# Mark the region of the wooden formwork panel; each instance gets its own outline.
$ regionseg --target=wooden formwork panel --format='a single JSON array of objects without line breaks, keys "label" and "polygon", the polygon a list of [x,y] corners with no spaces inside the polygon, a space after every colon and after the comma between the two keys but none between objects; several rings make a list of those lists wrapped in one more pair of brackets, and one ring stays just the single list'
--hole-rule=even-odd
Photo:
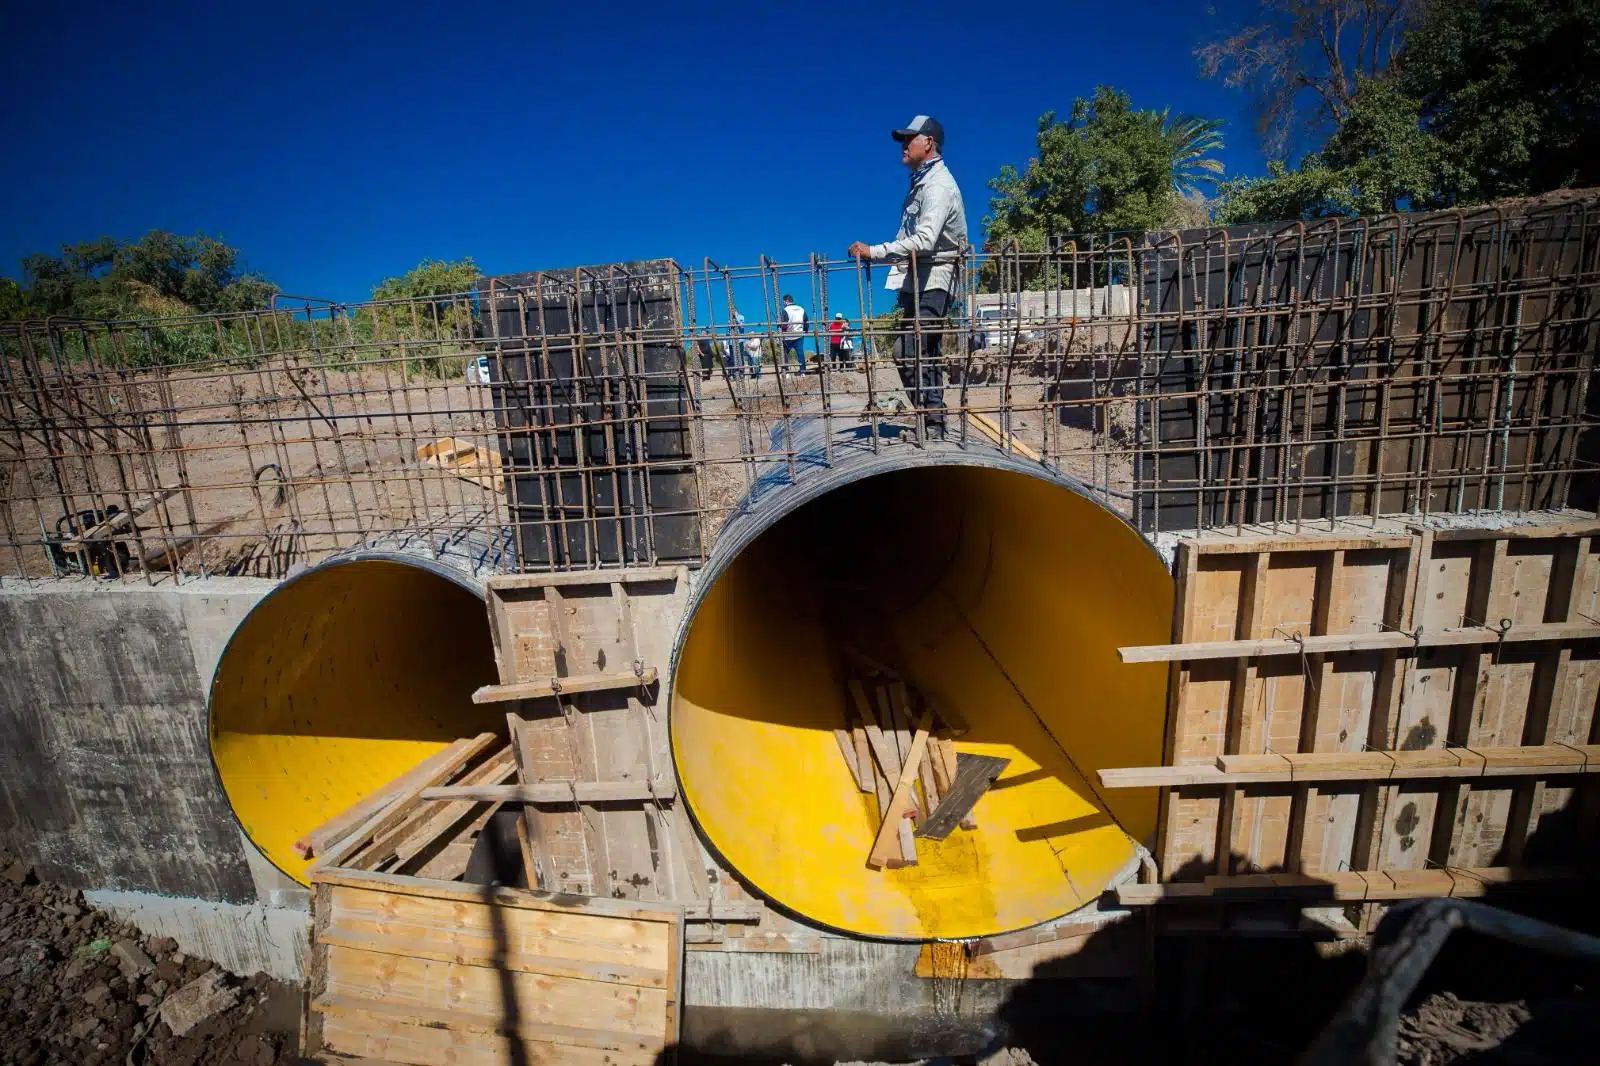
[{"label": "wooden formwork panel", "polygon": [[320,1062],[375,1061],[432,1066],[463,1063],[502,1064],[526,1062],[649,1066],[678,1042],[684,922],[682,908],[611,900],[579,900],[535,892],[340,869],[323,869],[312,876],[314,928],[302,1041],[305,1056]]},{"label": "wooden formwork panel", "polygon": [[[1250,641],[1276,645],[1271,654],[1178,659],[1171,666],[1165,761],[1169,766],[1211,768],[1224,756],[1468,749],[1475,752],[1593,743],[1600,670],[1600,564],[1594,541],[1600,523],[1490,530],[1416,530],[1412,534],[1183,542],[1178,549],[1174,645]],[[1419,871],[1429,867],[1482,868],[1579,861],[1569,845],[1593,830],[1598,797],[1580,773],[1442,779],[1180,784],[1164,790],[1156,853],[1163,881],[1195,881],[1275,870],[1308,875],[1366,870]],[[1336,636],[1352,647],[1323,651],[1297,642]]]}]

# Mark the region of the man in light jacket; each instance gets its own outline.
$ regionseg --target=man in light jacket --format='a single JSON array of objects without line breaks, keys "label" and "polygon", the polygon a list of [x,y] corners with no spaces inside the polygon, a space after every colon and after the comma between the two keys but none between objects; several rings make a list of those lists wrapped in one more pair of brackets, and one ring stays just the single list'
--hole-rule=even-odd
[{"label": "man in light jacket", "polygon": [[847,255],[895,264],[890,274],[891,285],[899,275],[900,336],[896,340],[895,359],[902,383],[913,404],[922,410],[928,437],[943,437],[945,412],[942,368],[939,362],[943,321],[951,303],[960,261],[967,244],[967,228],[961,192],[941,157],[945,134],[939,121],[920,114],[904,127],[891,132],[901,147],[901,162],[912,170],[910,188],[904,201],[899,231],[894,240],[872,246],[858,240],[849,246]]}]

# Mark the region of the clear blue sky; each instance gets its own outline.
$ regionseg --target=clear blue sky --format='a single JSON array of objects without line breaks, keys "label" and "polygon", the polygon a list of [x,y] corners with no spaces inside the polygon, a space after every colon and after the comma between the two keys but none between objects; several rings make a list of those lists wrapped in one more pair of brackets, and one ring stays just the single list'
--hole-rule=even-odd
[{"label": "clear blue sky", "polygon": [[1168,107],[1226,118],[1228,171],[1257,172],[1263,166],[1237,93],[1198,78],[1191,50],[1225,19],[1202,2],[947,4],[512,4],[406,5],[391,4],[7,4],[0,14],[4,212],[0,212],[0,272],[16,274],[22,254],[100,235],[134,236],[152,227],[220,235],[287,291],[352,301],[426,257],[472,256],[490,274],[666,255],[697,267],[707,255],[726,263],[753,263],[762,252],[786,261],[892,235],[906,176],[886,131],[922,111],[939,117],[948,131],[947,159],[963,187],[974,231],[988,204],[984,182],[1004,163],[1027,160],[1038,114],[1108,82],[1129,92],[1138,107]]}]

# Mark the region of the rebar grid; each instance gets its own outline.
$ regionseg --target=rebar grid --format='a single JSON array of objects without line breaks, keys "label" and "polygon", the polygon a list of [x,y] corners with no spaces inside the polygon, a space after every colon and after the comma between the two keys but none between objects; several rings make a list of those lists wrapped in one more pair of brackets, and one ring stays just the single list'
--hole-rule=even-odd
[{"label": "rebar grid", "polygon": [[[665,260],[482,279],[472,292],[348,305],[280,296],[267,311],[126,322],[48,320],[0,325],[0,480],[8,570],[24,578],[75,572],[281,576],[294,566],[394,534],[478,535],[509,550],[499,566],[541,569],[704,561],[723,519],[758,479],[831,459],[837,435],[864,427],[874,449],[929,447],[927,413],[910,406],[895,363],[918,359],[933,326],[897,321],[884,267],[813,255],[805,261],[686,267]],[[1132,237],[1055,239],[1045,251],[1010,247],[965,257],[953,310],[939,328],[949,447],[1005,447],[1074,476],[1146,531],[1255,523],[1290,528],[1337,516],[1594,505],[1591,447],[1600,200],[1586,195],[1557,204]],[[809,311],[805,333],[786,332],[780,306],[786,292]],[[798,420],[824,420],[819,454],[796,448]],[[833,313],[843,313],[852,350],[829,352]],[[785,366],[785,339],[804,343],[806,374]]]}]

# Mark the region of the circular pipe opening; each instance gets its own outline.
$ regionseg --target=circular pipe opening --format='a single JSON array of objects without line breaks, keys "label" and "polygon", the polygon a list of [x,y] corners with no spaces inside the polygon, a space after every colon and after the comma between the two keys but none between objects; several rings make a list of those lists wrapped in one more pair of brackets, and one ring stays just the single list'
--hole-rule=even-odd
[{"label": "circular pipe opening", "polygon": [[291,847],[300,835],[394,778],[452,740],[485,731],[504,731],[503,711],[471,703],[472,691],[497,679],[492,644],[480,588],[447,568],[403,557],[364,557],[331,560],[279,585],[244,618],[222,654],[212,683],[209,723],[212,756],[221,784],[245,833],[278,869],[304,883],[306,864]]},{"label": "circular pipe opening", "polygon": [[[679,647],[671,713],[673,751],[681,786],[709,842],[758,890],[812,921],[846,932],[896,939],[970,938],[1022,928],[1064,914],[1091,900],[1129,866],[1156,823],[1153,790],[1099,791],[1097,769],[1160,762],[1166,670],[1159,664],[1123,665],[1116,648],[1168,639],[1173,585],[1162,561],[1123,519],[1065,486],[1010,469],[928,465],[873,475],[825,493],[775,521],[723,568],[712,567]],[[919,690],[957,711],[971,731],[956,740],[959,751],[1003,756],[1011,762],[975,809],[976,831],[956,830],[943,842],[917,838],[917,865],[876,871],[865,866],[878,821],[877,799],[856,789],[832,731],[845,723],[844,644],[897,668]]]}]

